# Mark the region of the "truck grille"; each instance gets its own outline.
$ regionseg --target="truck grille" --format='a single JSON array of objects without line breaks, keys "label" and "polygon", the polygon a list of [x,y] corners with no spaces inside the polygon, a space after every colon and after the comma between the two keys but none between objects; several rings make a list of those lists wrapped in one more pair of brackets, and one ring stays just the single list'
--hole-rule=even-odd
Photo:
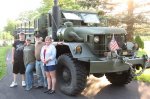
[{"label": "truck grille", "polygon": [[[112,35],[94,35],[99,37],[99,41],[100,42],[96,43],[94,41],[89,43],[90,48],[91,48],[93,53],[97,56],[100,57],[104,57],[104,53],[107,52],[109,52],[110,51],[108,47],[108,45],[112,38]],[[122,42],[123,38],[121,37],[124,37],[118,34],[116,34],[115,37],[116,40],[119,45],[121,45],[118,43]],[[90,38],[90,42],[92,39],[93,38]],[[94,39],[94,36],[93,37]]]}]

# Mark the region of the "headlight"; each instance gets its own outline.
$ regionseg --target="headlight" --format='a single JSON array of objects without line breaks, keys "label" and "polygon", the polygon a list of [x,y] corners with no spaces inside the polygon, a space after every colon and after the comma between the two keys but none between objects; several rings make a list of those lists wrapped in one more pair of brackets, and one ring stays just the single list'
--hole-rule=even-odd
[{"label": "headlight", "polygon": [[83,53],[82,52],[82,48],[81,45],[79,45],[75,47],[75,52],[79,54]]},{"label": "headlight", "polygon": [[99,42],[99,37],[97,36],[94,37],[94,42],[97,43]]}]

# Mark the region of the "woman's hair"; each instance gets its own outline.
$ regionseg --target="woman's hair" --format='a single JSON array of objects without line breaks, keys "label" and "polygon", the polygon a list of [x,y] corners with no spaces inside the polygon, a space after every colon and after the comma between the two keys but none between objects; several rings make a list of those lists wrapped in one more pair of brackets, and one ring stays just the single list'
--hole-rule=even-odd
[{"label": "woman's hair", "polygon": [[52,37],[50,36],[46,36],[45,40],[51,40],[52,42]]}]

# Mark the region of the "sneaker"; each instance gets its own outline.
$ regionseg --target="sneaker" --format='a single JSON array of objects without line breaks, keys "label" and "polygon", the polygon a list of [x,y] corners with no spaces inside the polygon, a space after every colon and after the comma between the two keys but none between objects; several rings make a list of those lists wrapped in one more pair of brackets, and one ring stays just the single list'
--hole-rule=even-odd
[{"label": "sneaker", "polygon": [[10,88],[16,87],[17,85],[17,83],[16,82],[12,82],[10,86]]},{"label": "sneaker", "polygon": [[22,86],[25,87],[26,85],[25,81],[22,81]]}]

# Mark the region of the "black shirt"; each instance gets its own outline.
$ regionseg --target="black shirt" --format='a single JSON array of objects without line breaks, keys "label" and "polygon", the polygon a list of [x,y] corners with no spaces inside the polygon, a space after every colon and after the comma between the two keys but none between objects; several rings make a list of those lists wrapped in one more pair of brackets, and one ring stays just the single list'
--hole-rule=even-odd
[{"label": "black shirt", "polygon": [[15,47],[14,57],[14,61],[21,61],[22,63],[23,59],[23,53],[24,45],[25,41],[16,40],[13,45],[14,49]]}]

